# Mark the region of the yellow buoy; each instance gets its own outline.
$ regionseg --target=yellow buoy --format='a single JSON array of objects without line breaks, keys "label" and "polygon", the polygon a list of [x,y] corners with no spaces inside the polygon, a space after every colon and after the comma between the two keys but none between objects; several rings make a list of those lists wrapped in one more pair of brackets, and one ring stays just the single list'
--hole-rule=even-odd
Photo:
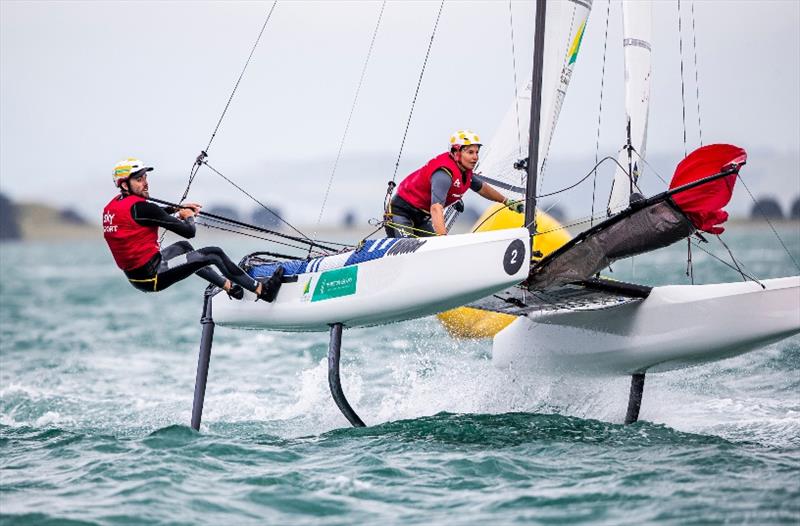
[{"label": "yellow buoy", "polygon": [[[466,307],[461,307],[441,313],[437,316],[451,336],[462,338],[490,338],[515,320],[516,316]],[[542,255],[546,255],[560,247],[571,239],[569,232],[556,220],[544,212],[536,211],[536,221],[538,234],[534,239],[534,251],[540,251]],[[496,203],[487,208],[473,227],[472,231],[477,232],[522,227],[524,220],[524,215],[510,210],[502,204]]]}]

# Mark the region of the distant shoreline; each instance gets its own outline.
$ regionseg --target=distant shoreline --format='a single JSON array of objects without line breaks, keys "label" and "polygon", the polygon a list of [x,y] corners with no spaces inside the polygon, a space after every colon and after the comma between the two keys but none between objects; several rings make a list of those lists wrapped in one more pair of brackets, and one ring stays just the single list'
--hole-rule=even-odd
[{"label": "distant shoreline", "polygon": [[[102,239],[102,229],[99,223],[90,222],[66,210],[61,210],[45,204],[24,202],[13,204],[15,224],[18,237],[3,236],[1,241],[16,241],[21,242],[36,241],[82,240]],[[339,225],[297,225],[299,230],[311,236],[323,238],[327,236],[360,238],[366,236],[376,229],[376,227],[356,224],[353,228],[346,228]],[[755,227],[766,224],[766,220],[751,218],[730,218],[725,225],[729,227]],[[771,219],[772,224],[779,227],[788,226],[796,226],[800,229],[800,219],[785,219]],[[214,237],[227,238],[234,237],[236,234],[206,230],[202,237]],[[8,225],[3,225],[4,230],[8,231]],[[382,235],[382,228],[378,234]]]}]

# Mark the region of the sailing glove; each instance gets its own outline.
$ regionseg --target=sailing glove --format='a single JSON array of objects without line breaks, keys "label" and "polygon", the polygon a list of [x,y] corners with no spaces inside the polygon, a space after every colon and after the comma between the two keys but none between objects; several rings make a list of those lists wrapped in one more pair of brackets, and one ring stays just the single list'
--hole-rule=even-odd
[{"label": "sailing glove", "polygon": [[509,198],[503,202],[504,206],[508,207],[509,209],[518,213],[523,213],[524,209],[524,203],[521,199],[519,201]]}]

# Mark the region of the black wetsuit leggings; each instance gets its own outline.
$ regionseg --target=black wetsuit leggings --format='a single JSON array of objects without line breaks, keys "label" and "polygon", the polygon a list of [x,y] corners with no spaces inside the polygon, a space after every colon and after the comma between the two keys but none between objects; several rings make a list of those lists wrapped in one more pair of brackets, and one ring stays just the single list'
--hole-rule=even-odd
[{"label": "black wetsuit leggings", "polygon": [[[254,293],[259,283],[248,275],[237,265],[218,247],[205,247],[195,250],[188,241],[179,241],[162,250],[156,274],[146,279],[129,279],[135,288],[148,292],[155,292],[163,290],[195,273],[204,279],[221,288],[225,285],[227,279]],[[185,260],[177,264],[170,264],[170,260],[185,254]],[[223,274],[221,276],[208,267],[212,264]]]}]

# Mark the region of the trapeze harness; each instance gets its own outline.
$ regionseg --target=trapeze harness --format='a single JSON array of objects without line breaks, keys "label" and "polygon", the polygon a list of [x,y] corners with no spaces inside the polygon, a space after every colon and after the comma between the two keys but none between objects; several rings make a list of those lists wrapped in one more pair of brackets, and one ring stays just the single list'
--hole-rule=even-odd
[{"label": "trapeze harness", "polygon": [[[218,247],[204,247],[196,250],[186,241],[179,241],[159,252],[158,227],[162,227],[186,238],[192,238],[195,234],[195,225],[192,216],[182,221],[168,214],[172,209],[164,209],[135,195],[120,195],[111,200],[103,211],[104,236],[119,268],[123,270],[130,283],[137,289],[147,292],[161,291],[195,273],[220,288],[224,286],[226,278],[254,293],[259,283],[251,278]],[[207,266],[215,265],[225,277],[221,276]],[[170,265],[170,261],[183,255],[179,264]]]}]

